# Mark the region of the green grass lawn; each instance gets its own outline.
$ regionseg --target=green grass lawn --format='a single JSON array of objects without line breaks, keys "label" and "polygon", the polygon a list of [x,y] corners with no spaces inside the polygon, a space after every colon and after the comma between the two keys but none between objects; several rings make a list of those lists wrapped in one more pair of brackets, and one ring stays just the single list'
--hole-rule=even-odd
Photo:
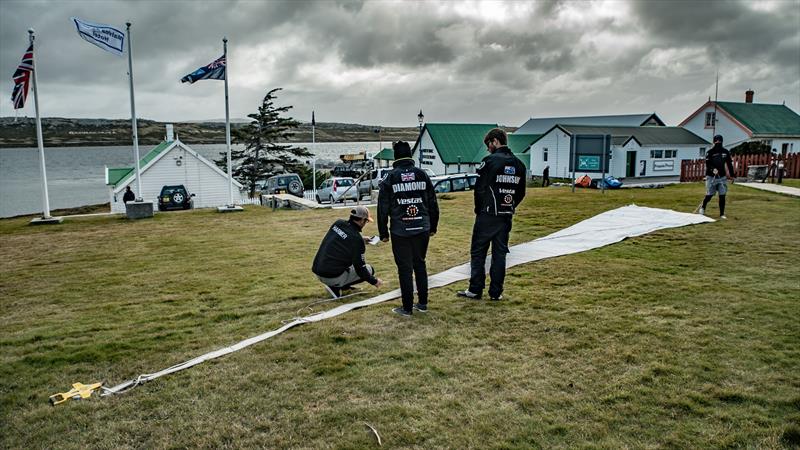
[{"label": "green grass lawn", "polygon": [[[407,319],[389,313],[399,301],[358,310],[328,321],[303,326],[239,352],[160,379],[119,396],[48,406],[48,395],[68,390],[71,383],[107,380],[112,385],[281,326],[281,321],[312,312],[304,307],[325,294],[309,269],[322,234],[343,211],[277,211],[251,206],[244,213],[222,214],[206,210],[159,214],[153,219],[133,222],[117,217],[76,218],[58,226],[30,227],[25,219],[0,220],[0,419],[0,448],[324,447],[343,448],[375,447],[376,441],[364,422],[376,427],[385,447],[446,448],[641,448],[798,447],[800,439],[800,200],[732,185],[726,221],[661,231],[592,251],[518,266],[508,271],[505,302],[494,303],[460,300],[453,293],[467,282],[431,291],[431,313]],[[701,182],[664,188],[569,192],[568,188],[531,189],[514,222],[512,243],[527,242],[609,209],[629,204],[693,211],[704,194]],[[470,193],[440,198],[443,218],[427,257],[432,274],[467,260],[473,219]],[[369,247],[367,257],[392,289],[398,286],[390,246]],[[707,212],[717,215],[715,199]]]}]

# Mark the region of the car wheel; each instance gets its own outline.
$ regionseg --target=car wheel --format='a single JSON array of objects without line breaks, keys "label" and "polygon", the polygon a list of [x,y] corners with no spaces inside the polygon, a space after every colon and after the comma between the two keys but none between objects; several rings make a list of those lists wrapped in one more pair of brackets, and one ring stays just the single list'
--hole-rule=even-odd
[{"label": "car wheel", "polygon": [[329,201],[331,205],[335,204],[335,201],[333,196],[331,196],[333,195],[329,196]]},{"label": "car wheel", "polygon": [[288,188],[288,192],[296,196],[302,196],[302,193],[303,187],[299,180],[294,180],[289,183]]},{"label": "car wheel", "polygon": [[173,194],[172,198],[172,202],[176,204],[181,204],[184,202],[185,198],[183,194],[179,192],[177,192]]}]

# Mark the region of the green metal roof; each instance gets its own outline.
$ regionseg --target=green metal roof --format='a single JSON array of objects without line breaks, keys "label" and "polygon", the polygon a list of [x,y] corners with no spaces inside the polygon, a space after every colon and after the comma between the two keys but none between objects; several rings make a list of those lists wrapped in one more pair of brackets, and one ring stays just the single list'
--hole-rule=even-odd
[{"label": "green metal roof", "polygon": [[508,134],[508,147],[511,149],[512,153],[525,153],[529,149],[530,145],[542,136],[538,134]]},{"label": "green metal roof", "polygon": [[374,156],[373,155],[373,159],[384,160],[386,160],[391,161],[395,159],[394,157],[394,153],[393,149],[389,148],[384,148]]},{"label": "green metal roof", "polygon": [[614,127],[570,125],[556,125],[571,135],[578,134],[608,134],[612,136],[612,142],[617,145],[620,140],[615,138],[621,137],[630,138],[634,138],[641,145],[708,145],[709,143],[705,140],[691,132],[681,127],[652,126],[632,127]]},{"label": "green metal roof", "polygon": [[434,143],[443,163],[448,164],[458,164],[460,155],[462,163],[479,163],[487,154],[483,140],[488,131],[499,126],[495,124],[466,124],[431,123],[424,125]]},{"label": "green metal roof", "polygon": [[[116,187],[129,178],[134,176],[135,172],[134,168],[108,168],[108,185]],[[140,158],[140,167],[143,167],[150,162],[171,145],[174,141],[164,141],[148,152],[144,157]]]},{"label": "green metal roof", "polygon": [[755,135],[800,135],[800,116],[785,105],[727,102],[720,101],[716,104],[723,109],[745,126]]}]

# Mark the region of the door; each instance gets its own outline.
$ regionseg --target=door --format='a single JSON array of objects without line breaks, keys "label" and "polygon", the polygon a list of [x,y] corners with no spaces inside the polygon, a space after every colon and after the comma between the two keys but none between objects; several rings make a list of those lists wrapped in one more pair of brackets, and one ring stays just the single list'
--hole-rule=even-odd
[{"label": "door", "polygon": [[626,177],[635,177],[636,173],[636,157],[637,151],[627,151],[626,172]]}]

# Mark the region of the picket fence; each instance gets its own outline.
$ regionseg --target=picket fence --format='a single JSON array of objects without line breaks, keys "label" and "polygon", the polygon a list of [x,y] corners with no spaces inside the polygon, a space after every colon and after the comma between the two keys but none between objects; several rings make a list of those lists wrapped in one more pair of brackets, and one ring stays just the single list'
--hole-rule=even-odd
[{"label": "picket fence", "polygon": [[[733,157],[733,161],[735,177],[747,177],[747,172],[749,167],[755,165],[765,165],[770,166],[770,176],[777,178],[778,174],[776,169],[781,161],[784,165],[784,178],[800,178],[800,153],[794,153],[786,155],[779,155],[775,157],[769,154],[751,155],[737,155]],[[705,179],[705,159],[699,159],[695,160],[683,160],[681,164],[681,182],[701,181]]]}]

